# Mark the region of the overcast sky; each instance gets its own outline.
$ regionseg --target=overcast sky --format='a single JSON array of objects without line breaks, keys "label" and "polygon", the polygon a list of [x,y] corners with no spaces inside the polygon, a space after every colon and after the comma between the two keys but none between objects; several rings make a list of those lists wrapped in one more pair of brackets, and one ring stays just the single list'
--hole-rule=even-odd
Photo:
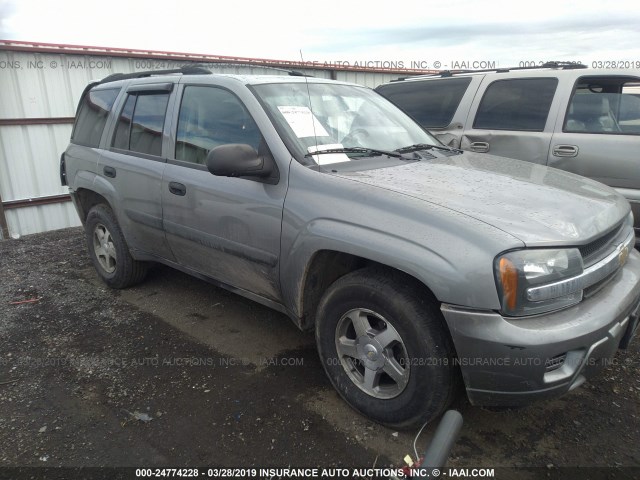
[{"label": "overcast sky", "polygon": [[640,2],[636,0],[619,0],[615,2],[591,1],[534,0],[526,2],[491,0],[478,1],[462,0],[433,2],[423,1],[387,2],[335,0],[313,1],[253,1],[249,0],[216,2],[181,0],[173,2],[122,0],[96,2],[71,0],[0,0],[0,38],[33,41],[174,51],[289,60],[299,60],[301,49],[306,61],[355,62],[403,62],[406,68],[415,60],[430,69],[437,60],[443,67],[453,67],[452,62],[494,61],[497,66],[514,66],[525,61],[565,60],[584,62],[619,60],[640,61]]}]

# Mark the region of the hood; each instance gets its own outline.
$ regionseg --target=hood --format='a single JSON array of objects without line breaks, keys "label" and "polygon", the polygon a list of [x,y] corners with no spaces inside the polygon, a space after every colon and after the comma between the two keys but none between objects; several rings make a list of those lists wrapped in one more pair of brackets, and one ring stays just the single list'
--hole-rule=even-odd
[{"label": "hood", "polygon": [[403,194],[459,212],[491,225],[518,238],[528,246],[582,244],[609,230],[629,213],[629,203],[614,190],[598,182],[573,174],[537,164],[483,154],[467,153],[446,157],[432,150],[436,158],[384,168],[336,174],[344,178]]}]

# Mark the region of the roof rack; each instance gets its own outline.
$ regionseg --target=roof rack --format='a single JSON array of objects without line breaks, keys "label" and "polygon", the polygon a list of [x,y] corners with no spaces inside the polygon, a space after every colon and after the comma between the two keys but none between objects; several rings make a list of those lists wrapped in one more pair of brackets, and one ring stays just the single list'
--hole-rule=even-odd
[{"label": "roof rack", "polygon": [[528,70],[547,68],[552,68],[566,70],[579,69],[588,68],[586,64],[556,61],[550,61],[538,66],[514,67],[509,67],[489,69],[471,70],[444,70],[434,74],[421,75],[401,77],[390,82],[404,81],[404,80],[416,78],[441,77],[451,77],[458,74],[477,73],[491,72],[500,73],[506,73],[511,71]]},{"label": "roof rack", "polygon": [[[160,75],[178,74],[187,75],[200,75],[202,74],[209,75],[213,73],[204,66],[197,64],[194,65],[184,65],[181,67],[176,69],[154,70],[136,72],[127,74],[119,73],[112,74],[97,82],[100,84],[128,79],[143,78]],[[298,71],[268,66],[259,66],[262,68],[285,72],[291,76],[303,76],[312,77],[312,75],[308,75]],[[237,65],[232,63],[223,63],[226,65]],[[237,64],[241,66],[245,64]]]},{"label": "roof rack", "polygon": [[120,80],[149,77],[158,75],[177,74],[189,75],[206,74],[211,74],[211,71],[198,65],[186,65],[177,69],[155,70],[136,72],[128,74],[119,73],[111,74],[103,79],[98,83],[106,83]]},{"label": "roof rack", "polygon": [[248,65],[244,63],[228,62],[220,62],[217,64],[222,65],[243,66],[253,68],[261,68],[269,70],[273,70],[287,73],[290,76],[313,77],[315,76],[309,74],[305,74],[297,70],[293,70],[277,67],[265,65]]}]

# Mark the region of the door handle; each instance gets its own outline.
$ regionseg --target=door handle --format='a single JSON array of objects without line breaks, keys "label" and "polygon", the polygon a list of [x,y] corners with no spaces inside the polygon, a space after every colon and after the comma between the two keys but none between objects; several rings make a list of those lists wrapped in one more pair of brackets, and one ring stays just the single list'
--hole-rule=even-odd
[{"label": "door handle", "polygon": [[576,157],[580,149],[576,146],[572,145],[557,145],[553,147],[552,152],[554,156],[561,157]]},{"label": "door handle", "polygon": [[186,186],[180,183],[176,182],[170,182],[169,185],[169,190],[172,194],[180,196],[182,196],[186,195]]},{"label": "door handle", "polygon": [[470,150],[474,152],[481,153],[485,153],[489,152],[490,148],[490,147],[489,143],[485,142],[472,142],[470,146]]},{"label": "door handle", "polygon": [[116,172],[115,168],[109,166],[105,166],[103,169],[103,172],[105,176],[111,178],[115,178],[116,176]]}]

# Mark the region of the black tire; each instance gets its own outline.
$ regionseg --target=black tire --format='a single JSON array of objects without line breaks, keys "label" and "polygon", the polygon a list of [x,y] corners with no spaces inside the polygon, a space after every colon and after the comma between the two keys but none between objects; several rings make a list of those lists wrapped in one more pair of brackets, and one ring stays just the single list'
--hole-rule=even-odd
[{"label": "black tire", "polygon": [[[433,419],[443,412],[456,396],[460,385],[459,374],[454,365],[455,351],[437,302],[431,294],[409,277],[399,272],[378,268],[367,268],[345,275],[329,287],[319,304],[316,320],[316,340],[319,354],[331,383],[347,403],[364,415],[382,424],[400,429],[415,428]],[[400,342],[396,341],[393,348],[383,348],[384,355],[367,343],[369,338],[383,338],[370,333],[388,332],[390,336],[399,335]],[[379,385],[372,395],[366,391],[366,362],[382,357],[385,367],[376,362],[370,370],[378,369],[375,376]],[[408,365],[409,371],[404,370],[402,381],[396,382],[382,371],[395,358],[397,365]],[[352,342],[354,337],[362,356],[355,358],[338,353],[337,342]],[[366,336],[355,333],[356,321],[351,318],[366,317],[366,322],[358,325],[372,325]],[[392,398],[378,398],[384,395],[392,395]],[[406,357],[405,363],[397,360]],[[378,346],[386,344],[381,340]]]},{"label": "black tire", "polygon": [[[105,283],[112,288],[121,289],[137,284],[144,280],[148,269],[147,263],[134,260],[130,254],[129,249],[119,225],[110,207],[104,204],[95,205],[89,212],[85,224],[85,231],[90,257],[98,274]],[[110,254],[102,255],[107,249],[101,249],[95,245],[101,242],[98,238],[98,231],[102,232],[103,238],[105,230],[108,234],[106,242]],[[115,252],[115,257],[110,256]]]}]

